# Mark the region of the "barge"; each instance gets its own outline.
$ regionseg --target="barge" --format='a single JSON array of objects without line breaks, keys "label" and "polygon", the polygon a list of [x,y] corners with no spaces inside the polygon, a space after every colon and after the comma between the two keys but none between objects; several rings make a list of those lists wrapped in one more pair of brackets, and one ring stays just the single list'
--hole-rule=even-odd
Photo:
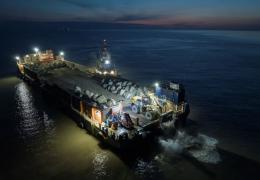
[{"label": "barge", "polygon": [[141,86],[134,82],[122,77],[111,61],[111,57],[105,40],[97,58],[97,65],[93,67],[84,66],[66,59],[64,53],[62,52],[55,56],[52,50],[48,50],[44,52],[36,48],[34,53],[25,55],[21,58],[16,56],[18,70],[20,77],[26,81],[35,84],[45,91],[52,95],[58,103],[73,113],[73,118],[81,128],[85,128],[89,132],[98,137],[109,144],[119,148],[129,144],[144,140],[149,135],[161,128],[160,124],[169,121],[180,122],[184,122],[189,113],[189,105],[186,101],[184,87],[180,84],[172,81],[160,82],[155,83],[154,86],[149,88]]}]

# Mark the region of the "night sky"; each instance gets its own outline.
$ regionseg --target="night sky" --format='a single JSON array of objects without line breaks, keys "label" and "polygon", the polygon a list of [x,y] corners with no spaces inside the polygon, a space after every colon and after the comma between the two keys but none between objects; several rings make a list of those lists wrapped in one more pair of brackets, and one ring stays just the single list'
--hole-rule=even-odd
[{"label": "night sky", "polygon": [[7,21],[8,20],[44,21],[73,21],[98,22],[142,24],[172,26],[182,25],[191,26],[202,26],[206,27],[211,26],[221,27],[230,26],[230,27],[243,26],[260,27],[260,0],[1,0],[0,12],[1,20]]}]

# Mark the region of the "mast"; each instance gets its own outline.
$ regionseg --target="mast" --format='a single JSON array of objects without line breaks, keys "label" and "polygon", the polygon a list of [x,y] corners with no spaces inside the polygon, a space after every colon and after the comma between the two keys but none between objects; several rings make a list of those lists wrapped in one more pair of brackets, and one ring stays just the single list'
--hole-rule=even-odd
[{"label": "mast", "polygon": [[97,61],[97,65],[96,72],[100,74],[107,75],[117,75],[117,72],[115,68],[112,64],[111,60],[111,56],[108,50],[108,45],[106,40],[103,40],[99,52]]}]

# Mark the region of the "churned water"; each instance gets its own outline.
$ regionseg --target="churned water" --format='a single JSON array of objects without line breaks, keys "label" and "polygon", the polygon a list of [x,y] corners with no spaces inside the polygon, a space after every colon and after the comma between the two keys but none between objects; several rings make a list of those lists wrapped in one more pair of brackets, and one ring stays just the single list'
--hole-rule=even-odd
[{"label": "churned water", "polygon": [[[1,179],[159,179],[259,179],[260,161],[260,127],[258,110],[260,102],[260,33],[251,31],[206,31],[170,30],[135,28],[127,29],[78,26],[67,28],[68,24],[55,26],[46,24],[38,28],[33,25],[9,25],[1,29],[2,39],[0,61],[1,77],[0,81],[1,143]],[[96,139],[80,128],[51,100],[46,98],[38,89],[27,84],[15,77],[15,63],[12,56],[25,53],[31,50],[34,45],[42,49],[64,50],[67,58],[88,65],[93,65],[100,41],[105,38],[109,41],[113,60],[122,75],[141,84],[150,84],[156,81],[169,79],[179,81],[185,85],[187,97],[191,105],[191,113],[187,122],[187,127],[173,135],[172,123],[161,124],[166,132],[146,149],[140,149],[140,153],[123,152],[118,153],[103,145]]]}]

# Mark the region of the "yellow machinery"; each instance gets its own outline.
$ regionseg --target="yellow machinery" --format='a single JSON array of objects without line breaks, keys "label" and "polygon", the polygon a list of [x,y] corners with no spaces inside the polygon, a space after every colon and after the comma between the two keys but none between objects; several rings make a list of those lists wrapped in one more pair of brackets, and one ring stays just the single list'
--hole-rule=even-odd
[{"label": "yellow machinery", "polygon": [[139,96],[133,96],[131,99],[131,108],[132,112],[139,114],[140,113],[144,113],[145,117],[150,120],[156,119],[162,112],[163,114],[163,109],[165,109],[160,103],[158,99],[159,98],[155,96],[154,93],[148,93],[147,96],[143,97]]}]

